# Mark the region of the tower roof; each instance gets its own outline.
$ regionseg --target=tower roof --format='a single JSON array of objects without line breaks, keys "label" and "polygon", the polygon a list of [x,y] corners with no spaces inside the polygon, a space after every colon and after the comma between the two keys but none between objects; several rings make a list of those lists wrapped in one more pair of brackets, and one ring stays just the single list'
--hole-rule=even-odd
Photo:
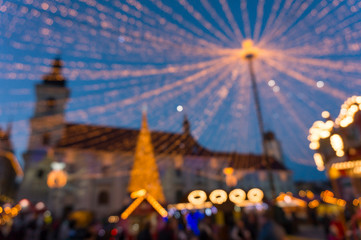
[{"label": "tower roof", "polygon": [[46,74],[43,78],[43,83],[46,85],[56,86],[63,87],[66,85],[66,80],[64,76],[62,75],[62,71],[63,63],[59,55],[53,60],[52,64],[52,68],[50,73]]}]

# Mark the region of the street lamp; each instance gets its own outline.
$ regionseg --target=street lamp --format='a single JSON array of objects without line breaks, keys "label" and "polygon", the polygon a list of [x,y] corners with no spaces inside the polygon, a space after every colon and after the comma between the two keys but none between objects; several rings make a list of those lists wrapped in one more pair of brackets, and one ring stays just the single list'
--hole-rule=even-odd
[{"label": "street lamp", "polygon": [[257,86],[256,79],[253,66],[253,60],[259,55],[260,49],[256,47],[251,39],[247,39],[242,42],[242,48],[240,53],[242,58],[246,60],[248,63],[250,73],[250,77],[252,86],[253,94],[256,110],[258,122],[259,130],[261,135],[262,143],[262,162],[266,164],[268,175],[268,177],[270,184],[272,198],[275,198],[275,189],[273,176],[271,170],[271,164],[268,155],[268,150],[266,146],[265,136],[264,125],[261,109],[261,105]]}]

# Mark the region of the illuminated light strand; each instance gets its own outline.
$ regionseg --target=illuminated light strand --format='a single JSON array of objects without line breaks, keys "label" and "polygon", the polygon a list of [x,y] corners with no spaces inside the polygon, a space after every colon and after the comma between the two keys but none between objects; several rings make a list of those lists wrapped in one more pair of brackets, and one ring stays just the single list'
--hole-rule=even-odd
[{"label": "illuminated light strand", "polygon": [[337,156],[340,157],[344,156],[344,152],[343,150],[344,146],[343,141],[341,136],[337,134],[333,134],[330,138],[330,142],[332,147],[336,153]]},{"label": "illuminated light strand", "polygon": [[156,199],[149,194],[148,194],[146,198],[147,200],[158,213],[163,217],[167,217],[168,213],[159,203]]},{"label": "illuminated light strand", "polygon": [[[307,15],[307,19],[315,20],[319,19],[323,21],[324,22],[328,20],[337,19],[345,19],[347,16],[345,11],[341,9],[333,7],[332,8],[332,3],[326,3],[326,7],[318,6],[316,10],[316,15],[313,16],[313,14],[311,10],[310,13],[312,14]],[[300,16],[300,14],[303,10],[303,9],[300,4],[293,4],[293,1],[286,1],[285,3],[285,7],[279,11],[284,12],[284,15],[278,15],[277,13],[277,17],[281,20],[277,20],[281,23],[284,18],[281,16],[288,17],[293,15],[297,16]],[[140,11],[144,8],[145,4],[142,4],[140,8],[133,8],[128,11],[130,11],[129,13],[121,12],[128,15],[126,16],[132,15],[138,19],[141,19],[141,15],[144,13]],[[98,6],[106,9],[103,11],[97,11],[97,13],[95,13],[93,17],[97,20],[98,20],[99,15],[100,15],[104,12],[108,13],[106,15],[112,16],[117,10],[113,12],[110,8],[114,6],[109,7],[105,5],[102,4]],[[132,26],[131,32],[137,29],[137,27],[142,26],[149,23],[143,23],[143,25],[139,25],[139,22],[125,21],[121,21],[123,24],[123,22],[127,22],[127,26]],[[271,14],[276,15],[275,11],[272,9],[276,8],[277,10],[277,3],[279,7],[279,5],[280,1],[275,1],[274,5],[273,3]],[[100,25],[99,29],[97,29],[98,32],[102,30],[102,31],[106,31],[108,34],[111,30],[107,30],[107,27]],[[303,38],[306,44],[310,44],[310,36],[309,34],[305,34],[305,38]],[[346,21],[347,22],[342,22],[342,24],[349,24],[353,22],[357,18],[351,17],[354,18]],[[89,6],[91,10],[92,9],[97,10],[97,6],[86,5]],[[298,27],[296,28],[290,29],[291,33],[296,31],[300,29]],[[296,41],[298,42],[293,42],[293,44],[299,45],[304,43],[301,41]],[[71,5],[65,4],[65,8],[70,11]],[[149,46],[155,42],[153,41],[159,41],[157,40],[152,40],[151,39],[152,43],[146,43],[145,45]],[[287,33],[286,38],[289,40],[293,40],[295,39],[290,39],[290,34]],[[72,17],[71,20],[75,20],[77,22],[79,19],[75,17]],[[135,33],[134,37],[138,39],[142,43],[141,37],[136,37]],[[148,25],[152,25],[154,29],[156,27],[155,23],[152,23]],[[111,42],[111,37],[107,37],[107,42]],[[313,48],[309,48],[308,51],[316,50],[314,46]],[[302,31],[298,31],[300,32],[297,36],[304,34]],[[327,14],[331,10],[335,11],[331,14]],[[299,19],[301,23],[302,25],[304,20],[304,19]],[[313,40],[312,42],[315,42],[315,39],[318,40],[317,35]],[[282,44],[282,48],[287,47],[285,48],[289,47],[289,45],[283,46]],[[139,50],[133,49],[129,49],[134,52]],[[153,1],[157,4],[161,1]],[[145,47],[140,50],[138,51],[142,51],[145,50]],[[322,10],[322,12],[321,16],[318,16],[318,13],[321,13]],[[15,14],[19,17],[18,13],[13,13],[11,14]],[[102,51],[99,51],[98,54],[102,54]],[[184,34],[183,36],[189,36],[188,34]],[[357,39],[358,37],[357,36],[352,39]],[[340,26],[338,30],[340,30],[342,26]],[[324,31],[328,31],[326,27]],[[112,111],[108,109],[107,112],[108,112]],[[120,21],[113,18],[115,20],[120,22]],[[348,42],[350,41],[346,39],[347,43]],[[256,6],[260,7],[260,4]],[[267,21],[267,25],[269,22],[271,21]],[[159,46],[159,43],[157,43],[157,46]],[[262,35],[261,39],[261,41],[263,37]],[[37,8],[40,10],[40,7]],[[136,5],[138,4],[134,4],[132,5]],[[122,5],[122,7],[126,7],[124,6]],[[343,5],[341,6],[345,6],[347,5]],[[257,13],[257,17],[258,19],[258,15]],[[337,18],[335,17],[333,16],[337,16]],[[291,20],[289,24],[291,24]],[[90,47],[90,43],[86,43],[89,44]],[[103,49],[103,53],[105,52]],[[28,5],[31,6],[32,8],[32,5]],[[149,11],[148,14],[150,15]],[[325,54],[326,52],[322,53]],[[109,21],[108,18],[107,21]],[[3,23],[6,24],[6,22]],[[266,35],[265,32],[264,35]],[[325,40],[327,40],[326,37]],[[168,20],[167,18],[166,21]],[[298,26],[300,25],[295,25]],[[343,28],[345,27],[344,25]],[[283,42],[285,41],[284,39]],[[324,41],[319,41],[322,42]],[[197,44],[199,43],[198,41]],[[285,49],[280,49],[283,50]]]},{"label": "illuminated light strand", "polygon": [[345,170],[352,169],[352,168],[361,166],[361,160],[356,160],[352,161],[348,161],[336,163],[333,163],[331,167],[336,168],[338,170]]},{"label": "illuminated light strand", "polygon": [[247,7],[247,1],[241,1],[240,7],[241,11],[242,14],[241,14],[243,22],[243,25],[245,33],[245,37],[247,38],[251,38],[251,27],[250,20]]},{"label": "illuminated light strand", "polygon": [[[271,60],[267,58],[263,60],[268,63],[271,66],[291,77],[298,80],[303,83],[310,86],[316,86],[316,81],[294,70],[285,68],[283,65],[273,60]],[[319,90],[327,93],[339,99],[343,99],[347,97],[346,96],[345,93],[337,89],[325,86],[326,87],[320,88],[319,89]]]},{"label": "illuminated light strand", "polygon": [[240,30],[238,25],[234,18],[234,17],[229,7],[227,2],[224,0],[219,0],[220,3],[222,7],[222,9],[225,14],[227,19],[230,24],[233,31],[236,36],[236,39],[238,39],[238,41],[242,41],[240,40],[244,38],[244,37]]},{"label": "illuminated light strand", "polygon": [[260,0],[258,4],[257,5],[257,16],[255,25],[254,30],[254,34],[253,39],[256,41],[258,41],[261,29],[261,26],[263,22],[263,17],[265,4],[265,0]]},{"label": "illuminated light strand", "polygon": [[209,31],[214,33],[219,39],[225,42],[229,42],[229,39],[221,32],[215,28],[214,29],[213,25],[203,18],[203,16],[197,11],[195,9],[192,5],[187,2],[187,0],[178,0],[178,1],[189,13]]},{"label": "illuminated light strand", "polygon": [[313,157],[314,157],[314,160],[318,170],[320,171],[324,171],[325,170],[324,161],[322,155],[319,153],[315,153]]},{"label": "illuminated light strand", "polygon": [[[210,4],[208,0],[201,0],[201,3],[204,7],[211,15],[212,17],[215,21],[226,33],[231,40],[232,36],[233,38],[237,38],[238,34],[237,34],[229,28],[229,27],[225,22],[218,14]],[[239,32],[239,30],[237,27],[236,30],[238,29]]]},{"label": "illuminated light strand", "polygon": [[188,210],[199,209],[212,208],[213,205],[212,202],[207,201],[202,204],[198,205],[196,205],[185,203],[171,204],[167,206],[168,211],[169,210],[173,209],[180,210],[186,209]]},{"label": "illuminated light strand", "polygon": [[132,212],[138,207],[145,198],[146,197],[140,197],[138,198],[129,206],[128,207],[121,215],[121,217],[123,220],[127,219]]}]

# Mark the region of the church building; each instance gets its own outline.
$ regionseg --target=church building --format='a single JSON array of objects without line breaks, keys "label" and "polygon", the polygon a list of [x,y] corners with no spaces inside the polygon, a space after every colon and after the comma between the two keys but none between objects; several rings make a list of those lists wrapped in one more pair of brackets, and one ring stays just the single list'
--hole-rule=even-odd
[{"label": "church building", "polygon": [[[119,128],[66,122],[65,112],[70,93],[66,80],[62,73],[62,60],[58,57],[53,63],[51,72],[44,77],[42,82],[36,85],[36,105],[34,114],[30,121],[31,129],[27,151],[24,153],[25,175],[19,194],[19,198],[25,197],[34,202],[42,201],[59,215],[63,209],[69,207],[94,211],[98,217],[103,217],[120,210],[130,201],[128,190],[129,180],[136,153],[136,148],[139,137],[141,131],[148,127],[146,117],[144,113],[141,129]],[[237,187],[247,190],[256,187],[262,189],[267,197],[271,198],[271,189],[267,174],[269,170],[272,172],[276,193],[289,191],[293,191],[292,174],[284,165],[280,145],[273,133],[268,133],[266,138],[269,166],[267,166],[260,155],[213,151],[204,147],[192,136],[190,123],[185,115],[183,123],[183,131],[176,133],[172,132],[154,131],[150,128],[151,144],[156,161],[166,203],[176,203],[185,200],[188,193],[196,189],[201,189],[207,192],[220,188],[228,191]],[[67,183],[63,188],[52,189],[47,186],[47,178],[54,162],[63,163],[67,178]]]}]

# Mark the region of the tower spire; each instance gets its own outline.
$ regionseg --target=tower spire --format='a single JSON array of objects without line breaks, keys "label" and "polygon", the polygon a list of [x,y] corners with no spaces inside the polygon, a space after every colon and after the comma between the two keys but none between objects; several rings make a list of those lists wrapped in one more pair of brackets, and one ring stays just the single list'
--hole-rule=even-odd
[{"label": "tower spire", "polygon": [[151,135],[149,130],[145,111],[143,113],[142,120],[142,124],[138,138],[135,151],[135,157],[133,167],[131,171],[130,177],[130,181],[128,187],[128,191],[132,193],[140,190],[144,189],[153,197],[160,202],[164,202],[165,200],[157,166],[152,144],[151,139]]},{"label": "tower spire", "polygon": [[66,84],[66,80],[62,73],[63,62],[62,62],[60,54],[59,55],[55,57],[52,63],[52,67],[50,73],[46,74],[43,78],[43,83],[47,85],[58,86],[64,87]]},{"label": "tower spire", "polygon": [[190,135],[190,123],[186,114],[184,115],[183,126],[183,133],[187,135]]}]

